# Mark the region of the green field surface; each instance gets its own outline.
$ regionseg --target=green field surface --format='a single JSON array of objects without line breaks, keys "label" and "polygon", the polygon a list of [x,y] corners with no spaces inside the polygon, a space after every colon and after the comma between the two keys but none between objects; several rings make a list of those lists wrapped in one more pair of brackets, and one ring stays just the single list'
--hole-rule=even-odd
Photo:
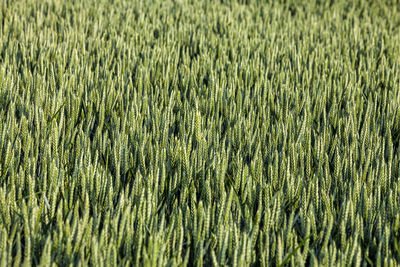
[{"label": "green field surface", "polygon": [[286,1],[104,0],[0,0],[0,266],[227,266],[400,266],[400,2],[377,0]]}]

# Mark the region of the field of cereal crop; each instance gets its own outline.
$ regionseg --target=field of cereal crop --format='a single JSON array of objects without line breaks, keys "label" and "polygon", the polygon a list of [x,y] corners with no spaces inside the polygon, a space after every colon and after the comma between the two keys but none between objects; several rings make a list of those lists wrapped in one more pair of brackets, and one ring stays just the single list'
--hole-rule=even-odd
[{"label": "field of cereal crop", "polygon": [[342,266],[399,266],[400,257],[400,2],[379,0],[284,1],[106,0],[15,0],[0,0],[0,266]]}]

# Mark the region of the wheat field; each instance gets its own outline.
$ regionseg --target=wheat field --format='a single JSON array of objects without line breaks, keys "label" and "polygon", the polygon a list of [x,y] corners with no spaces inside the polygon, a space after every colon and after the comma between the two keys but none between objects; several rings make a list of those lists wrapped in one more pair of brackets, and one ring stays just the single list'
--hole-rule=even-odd
[{"label": "wheat field", "polygon": [[400,2],[379,0],[298,1],[236,0],[229,1],[161,0],[72,0],[0,0],[0,266],[400,266]]}]

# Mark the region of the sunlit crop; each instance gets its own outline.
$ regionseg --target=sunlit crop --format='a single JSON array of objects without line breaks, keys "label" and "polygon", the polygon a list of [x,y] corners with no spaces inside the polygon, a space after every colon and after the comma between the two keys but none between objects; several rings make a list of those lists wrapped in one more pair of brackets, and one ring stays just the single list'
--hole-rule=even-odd
[{"label": "sunlit crop", "polygon": [[99,0],[42,0],[17,1],[0,0],[0,266],[284,266],[399,266],[400,259],[400,3],[396,1],[317,1],[289,1]]}]

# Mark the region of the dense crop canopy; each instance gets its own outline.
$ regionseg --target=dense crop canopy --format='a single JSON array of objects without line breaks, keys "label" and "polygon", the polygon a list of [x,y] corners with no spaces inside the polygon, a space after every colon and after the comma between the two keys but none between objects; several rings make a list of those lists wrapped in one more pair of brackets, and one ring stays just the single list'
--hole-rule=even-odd
[{"label": "dense crop canopy", "polygon": [[70,266],[74,265],[203,266],[317,266],[394,266],[400,263],[400,4],[396,1],[294,1],[212,1],[44,0],[17,1],[1,0],[0,7],[0,266],[39,265]]}]

